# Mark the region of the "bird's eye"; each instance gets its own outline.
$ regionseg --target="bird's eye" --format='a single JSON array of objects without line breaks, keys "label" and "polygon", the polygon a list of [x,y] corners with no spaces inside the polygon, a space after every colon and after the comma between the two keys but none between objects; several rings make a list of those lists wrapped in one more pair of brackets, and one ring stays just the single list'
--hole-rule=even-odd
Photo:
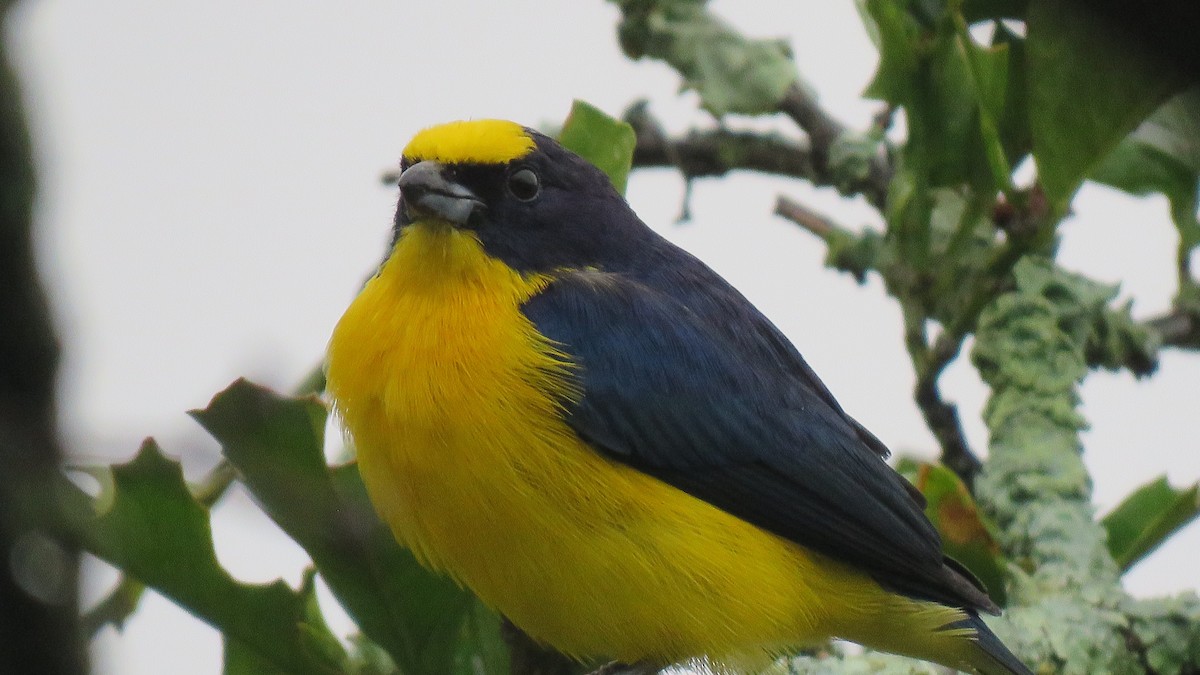
[{"label": "bird's eye", "polygon": [[539,178],[533,170],[526,168],[522,168],[512,173],[508,179],[508,189],[518,200],[526,202],[531,201],[537,197],[540,191],[540,183]]}]

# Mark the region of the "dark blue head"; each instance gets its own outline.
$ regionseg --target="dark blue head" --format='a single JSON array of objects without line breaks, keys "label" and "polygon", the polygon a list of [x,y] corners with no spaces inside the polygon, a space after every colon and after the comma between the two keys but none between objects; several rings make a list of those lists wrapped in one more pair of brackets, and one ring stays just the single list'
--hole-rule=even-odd
[{"label": "dark blue head", "polygon": [[522,272],[547,272],[560,269],[615,269],[658,240],[631,210],[603,172],[543,134],[511,122],[484,120],[448,123],[423,131],[405,148],[399,182],[401,196],[395,220],[396,235],[415,224],[436,222],[472,232],[491,256]]}]

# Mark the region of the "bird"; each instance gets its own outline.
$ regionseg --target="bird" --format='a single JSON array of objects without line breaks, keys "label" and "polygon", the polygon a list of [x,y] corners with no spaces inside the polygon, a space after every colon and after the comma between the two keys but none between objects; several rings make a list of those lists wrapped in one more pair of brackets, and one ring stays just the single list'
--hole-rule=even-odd
[{"label": "bird", "polygon": [[944,554],[919,492],[886,463],[887,447],[846,412],[781,331],[715,271],[644,224],[604,173],[548,136],[509,120],[477,119],[438,124],[418,132],[402,151],[399,197],[388,255],[336,324],[326,352],[327,389],[333,409],[356,450],[359,470],[375,510],[422,565],[449,576],[538,642],[576,659],[610,659],[634,672],[653,672],[673,664],[698,663],[715,672],[757,672],[781,655],[836,638],[982,675],[1031,674],[979,617],[999,610],[970,572]]}]

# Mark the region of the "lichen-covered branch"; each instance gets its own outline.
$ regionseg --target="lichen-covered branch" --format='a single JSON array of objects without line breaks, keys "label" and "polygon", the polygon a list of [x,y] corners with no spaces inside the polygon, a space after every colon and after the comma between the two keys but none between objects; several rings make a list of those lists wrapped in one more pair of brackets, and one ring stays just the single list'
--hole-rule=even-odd
[{"label": "lichen-covered branch", "polygon": [[1063,673],[1147,672],[1127,640],[1131,602],[1121,589],[1118,569],[1105,545],[1105,534],[1092,513],[1090,479],[1082,461],[1079,434],[1086,424],[1078,412],[1078,385],[1089,369],[1084,355],[1097,321],[1106,311],[1115,290],[1061,270],[1045,259],[1025,258],[1014,268],[1015,288],[996,299],[981,315],[972,358],[992,393],[984,413],[991,436],[989,460],[976,482],[976,498],[997,522],[1000,540],[1019,569],[1009,590],[1010,610],[995,628],[1005,641],[1026,658]]},{"label": "lichen-covered branch", "polygon": [[1165,335],[1156,328],[1154,321],[1139,322],[1131,316],[1132,303],[1128,302],[1119,308],[1107,309],[1096,316],[1086,347],[1085,355],[1089,367],[1114,370],[1125,368],[1138,377],[1148,376],[1156,370],[1158,363],[1158,351],[1165,341]]},{"label": "lichen-covered branch", "polygon": [[[793,120],[808,136],[808,144],[797,158],[764,162],[784,165],[794,170],[778,172],[804,178],[818,185],[833,186],[846,194],[861,194],[878,207],[883,207],[894,168],[881,132],[854,134],[819,105],[815,94],[802,80],[786,44],[777,40],[756,40],[745,37],[705,8],[705,3],[688,0],[613,0],[621,9],[623,17],[617,32],[623,49],[630,58],[651,57],[665,62],[682,75],[685,85],[700,94],[702,105],[718,118],[730,113],[757,115],[783,113]],[[731,145],[729,136],[718,137],[727,149],[732,149],[740,156],[762,158],[763,145],[748,133]],[[662,142],[664,163],[678,165],[687,176],[698,175],[670,159],[686,153],[669,151],[672,146],[697,145],[695,137]],[[730,161],[720,161],[717,165],[745,169]]]},{"label": "lichen-covered branch", "polygon": [[1123,608],[1130,621],[1125,631],[1128,646],[1135,655],[1146,673],[1179,673],[1183,675],[1195,675],[1200,672],[1200,599],[1192,592],[1177,597],[1142,600],[1128,599]]},{"label": "lichen-covered branch", "polygon": [[647,111],[644,102],[631,107],[623,117],[634,129],[637,140],[632,165],[637,168],[672,167],[677,169],[687,178],[721,176],[733,170],[749,170],[809,180],[814,180],[816,175],[810,151],[803,145],[778,134],[762,134],[721,128],[703,131],[695,130],[680,138],[669,138]]}]

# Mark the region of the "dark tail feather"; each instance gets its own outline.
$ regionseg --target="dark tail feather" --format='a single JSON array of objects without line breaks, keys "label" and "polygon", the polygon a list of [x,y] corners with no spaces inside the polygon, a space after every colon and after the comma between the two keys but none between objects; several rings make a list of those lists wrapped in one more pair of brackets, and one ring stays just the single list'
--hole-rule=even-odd
[{"label": "dark tail feather", "polygon": [[954,628],[968,628],[974,630],[977,636],[975,646],[978,652],[977,658],[973,659],[973,664],[981,675],[1034,675],[1033,671],[1023,664],[1000,640],[986,625],[978,615],[972,613],[968,618],[954,624]]}]

